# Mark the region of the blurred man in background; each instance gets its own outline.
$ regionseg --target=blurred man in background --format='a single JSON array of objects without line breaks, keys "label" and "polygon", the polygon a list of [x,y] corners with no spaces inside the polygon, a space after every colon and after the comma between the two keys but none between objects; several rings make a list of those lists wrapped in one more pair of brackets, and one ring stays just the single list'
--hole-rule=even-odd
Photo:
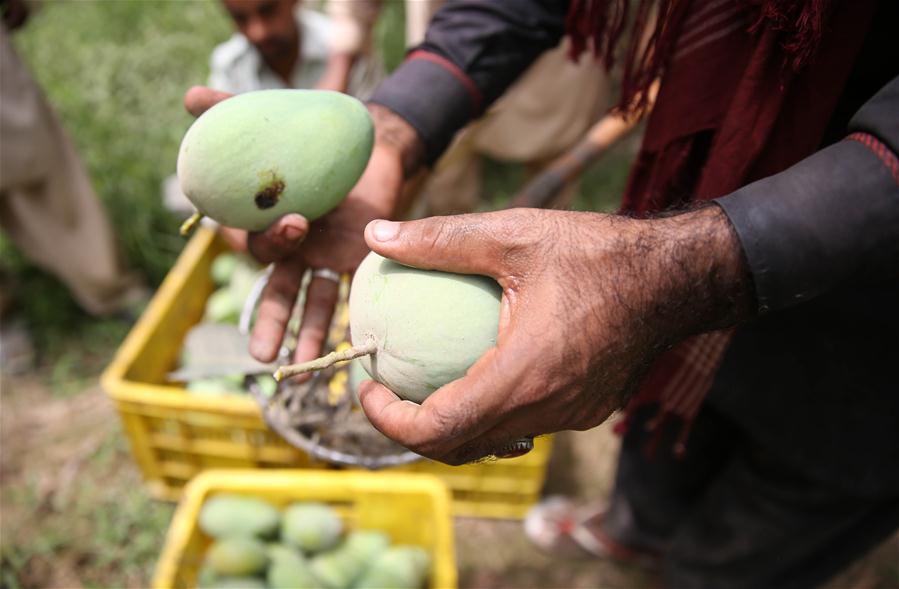
[{"label": "blurred man in background", "polygon": [[[361,99],[367,98],[384,76],[383,65],[370,49],[370,43],[357,40],[355,36],[360,27],[355,21],[365,19],[365,28],[370,25],[364,9],[377,7],[364,0],[351,3],[360,6],[347,10],[338,8],[333,16],[305,8],[301,0],[222,0],[222,4],[237,29],[230,39],[214,48],[210,60],[209,87],[224,93],[235,94],[260,90],[289,88],[330,90],[348,93]],[[175,213],[190,214],[194,209],[181,191],[175,175],[166,179],[163,189],[166,207]],[[222,227],[218,230],[234,251],[246,250],[246,232]]]},{"label": "blurred man in background", "polygon": [[[12,46],[8,33],[25,24],[28,13],[26,5],[20,0],[7,0],[3,5],[3,25],[0,29],[0,219],[3,231],[25,256],[63,282],[81,307],[91,315],[104,316],[126,312],[146,297],[146,291],[134,276],[128,273],[120,260],[114,233],[78,155],[50,105]],[[20,371],[29,368],[32,354],[28,332],[22,324],[3,318],[1,351],[3,370]],[[8,292],[1,292],[4,308],[12,301]]]},{"label": "blurred man in background", "polygon": [[211,57],[209,86],[224,92],[235,93],[274,88],[318,88],[345,92],[366,99],[384,74],[380,63],[372,56],[368,46],[355,48],[353,52],[341,51],[346,44],[341,35],[346,35],[347,28],[327,15],[304,7],[300,0],[222,0],[223,5],[233,21],[237,31],[229,40],[215,48]]}]

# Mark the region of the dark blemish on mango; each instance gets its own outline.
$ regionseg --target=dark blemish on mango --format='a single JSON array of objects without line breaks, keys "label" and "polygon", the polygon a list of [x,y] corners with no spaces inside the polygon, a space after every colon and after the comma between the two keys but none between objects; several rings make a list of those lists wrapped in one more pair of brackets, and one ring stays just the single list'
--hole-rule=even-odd
[{"label": "dark blemish on mango", "polygon": [[260,209],[268,209],[274,207],[277,203],[286,186],[283,180],[277,177],[274,172],[267,172],[268,180],[254,196],[255,205]]}]

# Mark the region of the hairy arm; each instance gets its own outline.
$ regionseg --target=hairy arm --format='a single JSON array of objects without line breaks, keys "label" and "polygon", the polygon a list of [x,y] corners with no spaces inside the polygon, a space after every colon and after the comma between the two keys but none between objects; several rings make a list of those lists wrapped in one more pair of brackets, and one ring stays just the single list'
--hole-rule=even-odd
[{"label": "hairy arm", "polygon": [[464,377],[438,390],[420,406],[403,402],[386,389],[370,382],[359,389],[363,407],[374,425],[387,435],[427,456],[457,465],[490,454],[513,439],[536,434],[593,427],[620,408],[652,360],[661,351],[687,335],[730,325],[752,313],[752,296],[738,241],[722,209],[714,205],[671,217],[643,220],[603,214],[520,209],[484,214],[434,218],[404,223],[373,222],[366,230],[367,243],[377,252],[412,266],[493,276],[503,288],[501,320],[497,346],[486,353]]}]

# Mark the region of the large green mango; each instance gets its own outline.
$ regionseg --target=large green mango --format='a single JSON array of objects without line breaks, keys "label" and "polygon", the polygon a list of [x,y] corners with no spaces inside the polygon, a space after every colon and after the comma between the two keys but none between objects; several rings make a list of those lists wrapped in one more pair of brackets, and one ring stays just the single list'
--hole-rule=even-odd
[{"label": "large green mango", "polygon": [[178,157],[177,170],[181,188],[200,213],[228,226],[250,230],[262,230],[279,217],[289,213],[298,213],[312,221],[334,208],[346,195],[364,171],[373,146],[373,126],[365,106],[354,98],[338,92],[311,90],[264,90],[234,96],[215,105],[198,118],[184,136]]},{"label": "large green mango", "polygon": [[492,278],[476,275],[466,275],[416,269],[402,265],[371,252],[357,269],[352,284],[349,301],[351,334],[354,345],[361,345],[373,338],[378,350],[374,354],[360,358],[361,365],[369,375],[404,399],[421,402],[436,389],[465,375],[468,368],[496,343],[500,315],[501,287]]},{"label": "large green mango", "polygon": [[217,538],[228,536],[254,536],[264,538],[274,536],[278,529],[280,522],[280,513],[270,504],[260,499],[235,495],[221,494],[211,498],[204,503],[199,516],[199,527],[208,535]]}]

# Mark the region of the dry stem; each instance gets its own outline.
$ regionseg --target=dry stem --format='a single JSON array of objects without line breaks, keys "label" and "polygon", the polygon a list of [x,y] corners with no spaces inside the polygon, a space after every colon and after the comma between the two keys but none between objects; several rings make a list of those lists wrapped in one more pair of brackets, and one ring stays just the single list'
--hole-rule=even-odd
[{"label": "dry stem", "polygon": [[280,381],[291,376],[324,369],[329,367],[338,362],[347,361],[359,357],[375,353],[377,349],[377,344],[372,337],[362,344],[347,349],[340,352],[332,352],[322,357],[307,362],[284,366],[280,367],[273,375],[276,380]]},{"label": "dry stem", "polygon": [[179,229],[179,233],[183,236],[190,234],[195,227],[203,217],[204,215],[198,212],[196,212],[183,222]]}]

